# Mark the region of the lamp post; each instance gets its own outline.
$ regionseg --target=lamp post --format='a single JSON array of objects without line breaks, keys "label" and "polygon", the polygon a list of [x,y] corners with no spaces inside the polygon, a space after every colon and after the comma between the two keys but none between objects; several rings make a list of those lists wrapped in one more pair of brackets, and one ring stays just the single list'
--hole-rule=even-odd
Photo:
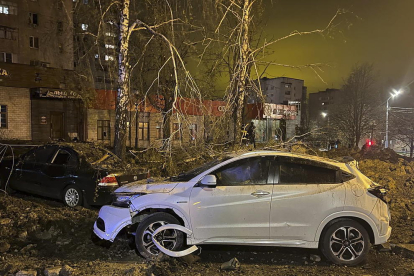
[{"label": "lamp post", "polygon": [[322,112],[321,115],[324,119],[325,118],[327,117],[327,133],[328,131],[327,139],[328,137],[327,146],[327,150],[329,150],[330,142],[330,131],[329,127],[330,129],[329,122],[329,117],[327,112]]},{"label": "lamp post", "polygon": [[398,90],[393,89],[393,93],[389,93],[392,95],[387,99],[386,104],[386,131],[385,144],[385,148],[388,148],[389,146],[389,140],[388,136],[389,132],[389,119],[388,121],[389,115],[389,100],[393,98],[394,98],[401,93],[402,93],[403,89],[402,91],[401,89],[397,91]]}]

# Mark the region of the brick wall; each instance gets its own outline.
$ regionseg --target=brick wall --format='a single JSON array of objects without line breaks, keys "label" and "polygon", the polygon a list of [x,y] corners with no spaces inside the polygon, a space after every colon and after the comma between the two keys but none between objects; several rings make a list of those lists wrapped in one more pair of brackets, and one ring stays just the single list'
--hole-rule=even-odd
[{"label": "brick wall", "polygon": [[0,140],[31,140],[31,112],[30,93],[29,89],[25,88],[21,88],[9,87],[0,86],[0,105],[7,105],[7,129],[0,129]]}]

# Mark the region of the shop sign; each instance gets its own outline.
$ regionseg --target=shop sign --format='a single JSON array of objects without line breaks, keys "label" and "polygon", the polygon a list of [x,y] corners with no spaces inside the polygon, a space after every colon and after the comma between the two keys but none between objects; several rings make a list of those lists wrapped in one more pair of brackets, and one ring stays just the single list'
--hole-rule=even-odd
[{"label": "shop sign", "polygon": [[7,70],[5,69],[0,68],[0,76],[9,76],[9,74]]},{"label": "shop sign", "polygon": [[44,98],[63,98],[67,99],[68,98],[73,99],[77,99],[81,97],[77,94],[71,91],[52,90],[47,90],[45,91],[40,91],[39,93],[39,97]]}]

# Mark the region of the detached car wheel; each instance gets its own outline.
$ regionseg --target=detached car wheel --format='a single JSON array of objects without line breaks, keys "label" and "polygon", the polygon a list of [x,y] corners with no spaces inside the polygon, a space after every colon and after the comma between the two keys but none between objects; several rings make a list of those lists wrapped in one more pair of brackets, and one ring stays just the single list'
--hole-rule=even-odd
[{"label": "detached car wheel", "polygon": [[[160,212],[149,215],[140,222],[137,228],[135,237],[135,241],[136,247],[138,251],[144,258],[149,259],[154,259],[163,254],[152,241],[152,233],[158,228],[164,225],[169,224],[180,224],[180,222],[173,216],[167,213]],[[176,230],[172,229],[168,229],[157,234],[155,238],[162,246],[169,250],[173,251],[177,251],[181,249],[183,245],[184,241],[184,236],[183,232]]]},{"label": "detached car wheel", "polygon": [[75,186],[71,185],[64,190],[63,200],[66,206],[67,205],[69,207],[73,207],[80,206],[82,203],[83,199],[81,190]]},{"label": "detached car wheel", "polygon": [[369,236],[366,230],[362,225],[355,221],[350,219],[344,219],[334,223],[326,230],[322,239],[321,250],[325,257],[332,262],[336,264],[352,266],[358,265],[366,259],[369,250],[370,244]]}]

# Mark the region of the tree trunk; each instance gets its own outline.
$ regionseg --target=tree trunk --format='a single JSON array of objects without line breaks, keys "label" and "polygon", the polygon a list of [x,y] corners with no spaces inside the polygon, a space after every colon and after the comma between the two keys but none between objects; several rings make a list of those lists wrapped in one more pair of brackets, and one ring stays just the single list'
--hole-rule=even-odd
[{"label": "tree trunk", "polygon": [[243,13],[241,25],[240,30],[239,61],[237,63],[235,72],[238,72],[238,77],[236,77],[237,83],[235,87],[236,91],[235,92],[235,141],[241,141],[242,132],[241,132],[243,121],[243,115],[246,92],[246,85],[247,87],[251,67],[250,62],[250,46],[249,35],[250,13],[251,6],[250,4],[250,0],[243,0]]},{"label": "tree trunk", "polygon": [[414,139],[412,138],[410,142],[410,158],[414,157],[413,156],[414,146]]},{"label": "tree trunk", "polygon": [[115,129],[114,152],[120,158],[124,160],[126,152],[126,141],[127,119],[129,100],[129,87],[128,83],[129,77],[128,51],[129,45],[129,10],[130,0],[123,0],[122,11],[120,21],[119,49],[118,66],[118,85],[116,107]]}]

